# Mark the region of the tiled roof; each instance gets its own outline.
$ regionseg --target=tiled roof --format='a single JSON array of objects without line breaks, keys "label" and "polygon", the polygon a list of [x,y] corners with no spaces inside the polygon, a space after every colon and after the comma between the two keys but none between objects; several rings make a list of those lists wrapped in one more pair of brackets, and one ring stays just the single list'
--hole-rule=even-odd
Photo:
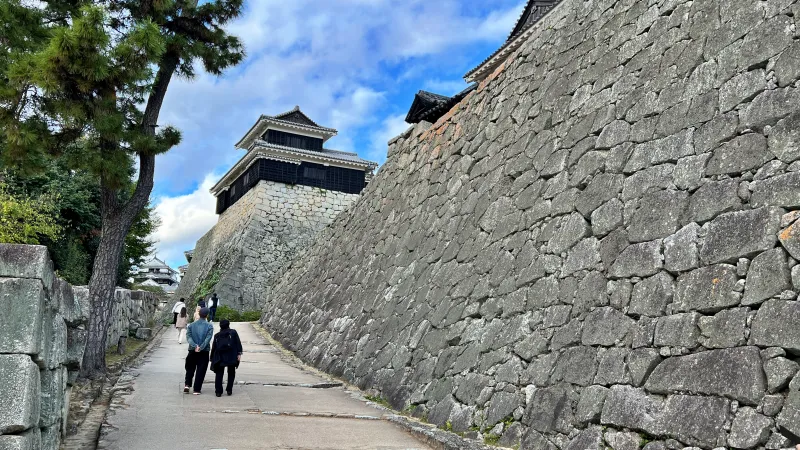
[{"label": "tiled roof", "polygon": [[418,91],[406,117],[405,121],[409,123],[417,123],[424,120],[430,122],[434,122],[468,94],[477,86],[473,84],[452,97],[449,97],[422,90]]},{"label": "tiled roof", "polygon": [[269,143],[263,140],[256,140],[256,145],[277,150],[301,154],[319,158],[324,158],[342,161],[370,167],[377,167],[376,163],[361,158],[355,153],[346,152],[324,148],[320,151],[302,149]]},{"label": "tiled roof", "polygon": [[476,81],[483,78],[479,75],[487,74],[492,69],[501,63],[500,57],[505,56],[520,46],[525,39],[519,39],[554,7],[559,4],[561,0],[529,0],[517,21],[515,26],[502,46],[464,76],[467,81]]},{"label": "tiled roof", "polygon": [[313,127],[327,129],[326,127],[322,127],[312,120],[304,113],[300,110],[299,106],[295,106],[293,109],[277,115],[273,116],[263,116],[268,118],[277,119],[286,122],[290,122]]}]

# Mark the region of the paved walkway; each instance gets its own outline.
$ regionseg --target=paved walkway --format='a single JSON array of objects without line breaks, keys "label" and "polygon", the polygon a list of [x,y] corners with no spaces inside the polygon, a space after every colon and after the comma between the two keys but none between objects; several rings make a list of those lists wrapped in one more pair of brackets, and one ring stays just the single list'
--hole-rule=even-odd
[{"label": "paved walkway", "polygon": [[311,373],[292,366],[282,359],[277,349],[271,345],[248,323],[236,323],[231,326],[239,332],[244,348],[244,354],[237,374],[232,396],[215,397],[213,382],[214,372],[208,371],[201,396],[182,393],[184,359],[187,353],[187,344],[177,344],[172,330],[167,330],[161,343],[137,370],[138,376],[132,379],[132,392],[122,398],[126,406],[110,412],[99,449],[165,449],[169,448],[214,449],[423,449],[429,448],[398,426],[379,418],[384,412],[353,397],[344,387],[315,388],[311,386],[330,382]]}]

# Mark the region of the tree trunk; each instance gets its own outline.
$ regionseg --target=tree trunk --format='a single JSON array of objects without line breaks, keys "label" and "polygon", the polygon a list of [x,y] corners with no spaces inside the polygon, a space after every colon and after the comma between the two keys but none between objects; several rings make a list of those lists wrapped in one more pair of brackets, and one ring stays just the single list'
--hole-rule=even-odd
[{"label": "tree trunk", "polygon": [[[135,218],[148,203],[154,179],[155,156],[139,154],[139,175],[134,192],[126,204],[120,206],[117,202],[117,191],[108,187],[101,181],[101,199],[102,231],[89,284],[89,296],[91,304],[87,342],[80,375],[87,378],[96,378],[105,374],[106,370],[105,360],[108,329],[112,315],[118,268],[123,252],[125,239]],[[141,126],[143,133],[153,136],[163,102],[168,86],[180,60],[179,54],[175,52],[167,52],[162,59],[145,109]]]},{"label": "tree trunk", "polygon": [[121,216],[103,214],[102,232],[89,283],[89,295],[91,307],[87,337],[87,341],[81,371],[81,375],[88,378],[95,378],[102,375],[106,372],[105,358],[107,343],[107,334],[115,300],[115,293],[118,267],[124,247],[125,238],[132,223]]}]

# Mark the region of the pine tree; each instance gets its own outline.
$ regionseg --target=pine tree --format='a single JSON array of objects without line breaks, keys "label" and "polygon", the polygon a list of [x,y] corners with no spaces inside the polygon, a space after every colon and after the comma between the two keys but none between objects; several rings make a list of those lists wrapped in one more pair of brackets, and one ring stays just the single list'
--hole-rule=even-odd
[{"label": "pine tree", "polygon": [[[172,76],[194,77],[197,61],[208,73],[217,74],[241,61],[244,55],[240,41],[224,31],[223,26],[241,13],[243,0],[216,0],[198,5],[198,0],[55,0],[34,3],[21,0],[0,0],[0,159],[27,172],[42,169],[51,155],[63,159],[71,167],[87,171],[99,179],[101,201],[101,234],[89,284],[92,307],[82,373],[89,378],[104,374],[106,339],[118,270],[126,237],[136,218],[147,205],[152,188],[156,155],[167,151],[179,143],[181,134],[173,127],[159,127],[158,118]],[[130,189],[132,167],[136,167],[135,188]]]}]

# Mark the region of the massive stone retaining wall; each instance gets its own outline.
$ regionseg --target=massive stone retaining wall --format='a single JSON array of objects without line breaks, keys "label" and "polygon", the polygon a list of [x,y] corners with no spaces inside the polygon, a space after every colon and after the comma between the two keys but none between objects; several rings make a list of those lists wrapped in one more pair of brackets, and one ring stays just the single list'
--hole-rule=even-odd
[{"label": "massive stone retaining wall", "polygon": [[[118,287],[115,292],[115,300],[112,307],[112,313],[107,334],[107,348],[118,344],[119,337],[135,334],[139,328],[151,328],[153,321],[157,319],[156,314],[161,306],[160,300],[156,294],[146,291],[133,291]],[[89,296],[88,288],[84,286],[73,288],[75,296],[80,300],[81,304],[89,305]]]},{"label": "massive stone retaining wall", "polygon": [[269,295],[276,274],[295,254],[308,246],[311,239],[318,231],[328,225],[337,215],[358,198],[358,194],[349,194],[300,185],[290,185],[269,181],[261,181],[220,216],[217,224],[197,242],[192,261],[175,295],[189,299],[204,280],[217,276],[218,280],[213,288],[223,304],[239,310],[257,310],[261,308],[260,299]]},{"label": "massive stone retaining wall", "polygon": [[0,244],[0,449],[58,449],[65,428],[69,399],[69,386],[76,376],[82,360],[85,343],[85,324],[88,319],[89,307],[76,299],[69,284],[56,277],[46,247]]},{"label": "massive stone retaining wall", "polygon": [[[57,450],[66,430],[70,390],[78,375],[85,348],[86,330],[90,309],[88,290],[84,287],[73,287],[56,276],[46,247],[24,245],[0,244],[0,449]],[[118,288],[109,333],[109,346],[116,344],[119,335],[127,335],[132,320],[145,325],[154,315],[159,299],[151,293]]]},{"label": "massive stone retaining wall", "polygon": [[475,426],[501,434],[500,443],[534,449],[638,448],[648,441],[647,449],[730,446],[734,448],[787,447],[800,433],[800,305],[796,299],[800,283],[800,40],[798,0],[565,0],[538,24],[530,39],[470,95],[434,125],[418,125],[391,143],[387,162],[356,204],[319,235],[306,253],[294,261],[265,303],[264,325],[286,345],[317,366],[366,387],[375,388],[395,406],[461,432]]}]

